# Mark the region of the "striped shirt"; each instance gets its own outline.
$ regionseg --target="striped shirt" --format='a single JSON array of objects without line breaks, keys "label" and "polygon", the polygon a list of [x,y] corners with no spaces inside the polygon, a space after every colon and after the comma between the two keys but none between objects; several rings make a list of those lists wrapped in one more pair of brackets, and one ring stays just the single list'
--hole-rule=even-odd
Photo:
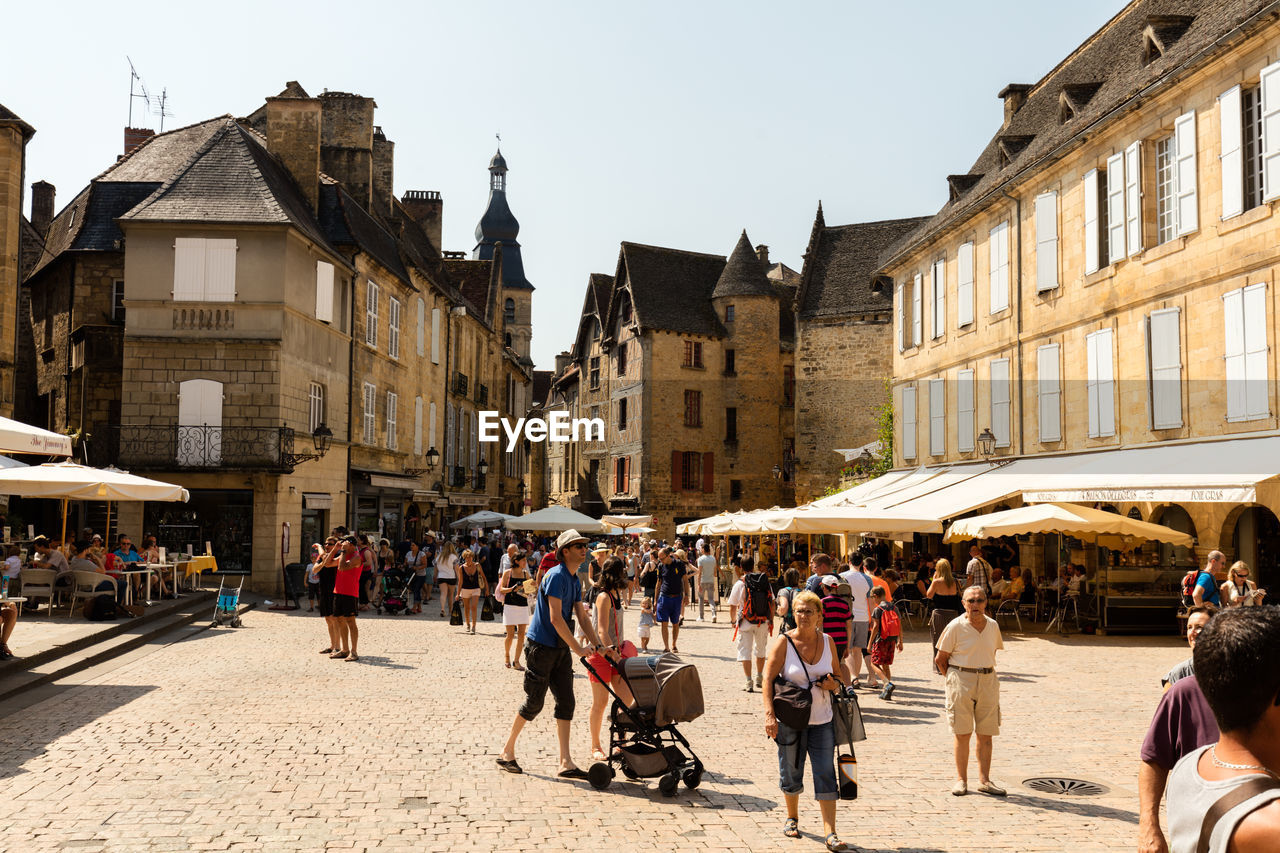
[{"label": "striped shirt", "polygon": [[829,595],[822,599],[823,613],[823,625],[822,632],[831,636],[838,646],[847,646],[849,640],[848,629],[848,621],[852,615],[848,601],[843,596]]}]

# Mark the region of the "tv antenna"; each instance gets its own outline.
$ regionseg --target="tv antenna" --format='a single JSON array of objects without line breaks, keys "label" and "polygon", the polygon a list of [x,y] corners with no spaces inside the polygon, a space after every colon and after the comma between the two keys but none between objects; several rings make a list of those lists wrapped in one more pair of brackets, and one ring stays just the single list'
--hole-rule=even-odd
[{"label": "tv antenna", "polygon": [[160,120],[159,129],[160,134],[164,132],[164,121],[166,117],[172,117],[173,113],[167,109],[167,88],[165,88],[157,100],[156,104],[153,108],[153,114],[158,115]]},{"label": "tv antenna", "polygon": [[133,127],[132,119],[135,100],[142,100],[146,108],[146,113],[159,116],[160,120],[160,131],[163,133],[164,119],[173,115],[167,108],[167,89],[163,89],[161,95],[157,98],[151,95],[144,81],[129,57],[126,57],[130,67],[130,94],[128,118],[128,126]]}]

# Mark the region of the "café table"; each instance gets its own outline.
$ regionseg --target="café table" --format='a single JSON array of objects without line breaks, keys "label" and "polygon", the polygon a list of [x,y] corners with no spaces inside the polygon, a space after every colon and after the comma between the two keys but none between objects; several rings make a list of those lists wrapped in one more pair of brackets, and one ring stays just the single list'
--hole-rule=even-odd
[{"label": "caf\u00e9 table", "polygon": [[[164,571],[172,571],[174,578],[172,598],[178,598],[176,563],[172,562],[155,562],[153,563],[141,563],[135,564],[140,568],[144,568],[155,573],[155,576],[162,579]],[[148,585],[147,597],[149,602],[151,597],[150,592],[151,575],[149,572],[147,581]]]},{"label": "caf\u00e9 table", "polygon": [[[215,572],[219,571],[216,559],[212,554],[189,556],[184,560],[177,560],[177,568],[183,572],[183,577],[188,580],[192,588],[202,572],[206,570]],[[175,573],[175,588],[177,582]]]},{"label": "caf\u00e9 table", "polygon": [[[151,578],[152,570],[149,566],[139,563],[133,563],[131,568],[119,571],[119,574],[123,577],[128,577],[140,575],[146,575],[146,594],[145,601],[149,606],[151,602]],[[125,594],[125,604],[133,604],[133,590],[132,583],[126,583]]]},{"label": "caf\u00e9 table", "polygon": [[29,599],[21,596],[5,596],[0,598],[0,604],[7,603],[15,603],[15,624],[20,619],[20,615],[22,611],[22,605]]}]

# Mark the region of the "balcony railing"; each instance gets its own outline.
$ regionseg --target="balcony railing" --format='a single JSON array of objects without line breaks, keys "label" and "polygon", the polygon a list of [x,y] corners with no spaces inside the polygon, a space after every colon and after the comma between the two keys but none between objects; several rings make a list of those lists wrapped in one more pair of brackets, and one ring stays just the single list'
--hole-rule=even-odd
[{"label": "balcony railing", "polygon": [[466,472],[464,466],[454,466],[451,473],[450,486],[454,488],[463,488],[466,484]]},{"label": "balcony railing", "polygon": [[484,384],[477,383],[476,392],[476,402],[481,405],[488,404],[488,387]]},{"label": "balcony railing", "polygon": [[468,389],[468,377],[464,374],[460,372],[455,372],[453,384],[453,392],[459,395],[466,396]]},{"label": "balcony railing", "polygon": [[255,427],[118,425],[107,429],[106,442],[98,441],[95,456],[126,468],[140,470],[237,470],[288,473],[293,471],[294,429],[286,427]]}]

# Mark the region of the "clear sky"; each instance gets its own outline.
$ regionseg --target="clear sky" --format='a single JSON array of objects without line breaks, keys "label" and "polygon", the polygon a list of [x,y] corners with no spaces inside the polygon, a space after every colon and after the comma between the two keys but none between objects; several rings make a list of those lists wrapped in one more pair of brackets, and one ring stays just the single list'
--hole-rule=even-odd
[{"label": "clear sky", "polygon": [[[487,165],[499,131],[509,165],[508,196],[518,220],[527,277],[535,284],[533,357],[542,370],[570,344],[590,272],[613,273],[621,240],[727,255],[742,229],[798,272],[819,198],[829,225],[934,213],[946,199],[945,175],[965,172],[1000,124],[998,92],[1007,82],[1035,82],[1124,6],[1119,0],[968,0],[964,2],[646,2],[379,2],[79,2],[16,3],[7,9],[1,102],[38,129],[28,149],[28,184],[41,178],[57,185],[59,209],[119,154],[128,117],[130,56],[152,95],[168,90],[171,129],[225,113],[244,116],[295,79],[314,96],[327,88],[375,97],[376,121],[396,144],[395,193],[416,188],[444,193],[444,249],[470,251],[487,196]],[[136,101],[133,124],[157,128],[159,120]]]}]

